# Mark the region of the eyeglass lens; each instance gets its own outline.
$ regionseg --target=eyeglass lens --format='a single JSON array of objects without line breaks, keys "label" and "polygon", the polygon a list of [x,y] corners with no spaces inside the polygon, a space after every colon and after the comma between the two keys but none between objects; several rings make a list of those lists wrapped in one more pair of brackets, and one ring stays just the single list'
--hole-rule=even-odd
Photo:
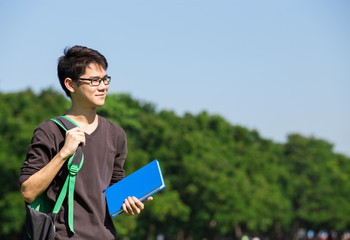
[{"label": "eyeglass lens", "polygon": [[103,83],[106,85],[108,85],[111,79],[111,77],[107,76],[104,77],[100,79],[92,79],[91,81],[91,85],[94,86],[99,86],[103,80]]}]

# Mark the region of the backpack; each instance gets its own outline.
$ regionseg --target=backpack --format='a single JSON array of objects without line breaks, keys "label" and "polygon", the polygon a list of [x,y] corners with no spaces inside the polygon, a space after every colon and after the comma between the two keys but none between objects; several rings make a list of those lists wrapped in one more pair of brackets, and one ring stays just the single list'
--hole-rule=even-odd
[{"label": "backpack", "polygon": [[[56,216],[62,205],[65,198],[68,192],[68,225],[71,232],[74,233],[73,222],[73,207],[75,179],[78,172],[83,165],[84,157],[81,146],[79,145],[75,153],[67,160],[69,173],[54,206],[52,206],[52,201],[48,199],[46,192],[37,197],[32,203],[25,203],[26,213],[26,218],[25,225],[26,231],[25,240],[55,240],[55,228],[54,224]],[[51,119],[65,131],[74,128],[79,126],[66,116],[61,116]]]}]

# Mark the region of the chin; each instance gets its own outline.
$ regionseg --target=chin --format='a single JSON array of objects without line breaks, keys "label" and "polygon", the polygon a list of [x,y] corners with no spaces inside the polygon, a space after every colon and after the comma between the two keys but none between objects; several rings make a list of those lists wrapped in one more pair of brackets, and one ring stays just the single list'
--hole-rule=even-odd
[{"label": "chin", "polygon": [[100,107],[104,105],[105,104],[104,100],[103,102],[96,103],[96,107]]},{"label": "chin", "polygon": [[104,105],[105,103],[104,99],[103,101],[99,100],[101,101],[94,101],[89,104],[93,107],[100,107]]}]

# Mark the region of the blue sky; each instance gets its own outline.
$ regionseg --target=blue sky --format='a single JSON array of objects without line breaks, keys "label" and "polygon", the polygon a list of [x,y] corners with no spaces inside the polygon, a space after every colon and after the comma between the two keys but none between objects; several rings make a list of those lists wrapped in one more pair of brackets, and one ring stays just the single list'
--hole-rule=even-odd
[{"label": "blue sky", "polygon": [[61,90],[56,75],[57,60],[66,46],[84,45],[98,50],[107,57],[110,66],[108,72],[112,77],[110,92],[125,92],[137,99],[155,104],[158,109],[173,110],[180,115],[187,111],[196,114],[202,111],[220,115],[233,124],[257,130],[263,137],[278,142],[285,142],[288,134],[295,133],[324,139],[334,144],[334,151],[350,155],[350,1],[344,0],[325,1],[321,0],[239,1],[209,0],[139,1],[66,1],[29,1],[20,0],[16,1],[0,1],[1,54],[0,63],[0,92],[12,92],[30,88],[36,92],[49,87]]}]

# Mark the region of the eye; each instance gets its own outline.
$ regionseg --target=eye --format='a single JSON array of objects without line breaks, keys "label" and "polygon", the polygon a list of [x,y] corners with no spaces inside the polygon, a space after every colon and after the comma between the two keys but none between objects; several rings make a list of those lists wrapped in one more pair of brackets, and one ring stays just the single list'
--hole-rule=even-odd
[{"label": "eye", "polygon": [[98,78],[94,78],[96,79],[92,79],[91,82],[93,85],[99,85],[100,79]]}]

